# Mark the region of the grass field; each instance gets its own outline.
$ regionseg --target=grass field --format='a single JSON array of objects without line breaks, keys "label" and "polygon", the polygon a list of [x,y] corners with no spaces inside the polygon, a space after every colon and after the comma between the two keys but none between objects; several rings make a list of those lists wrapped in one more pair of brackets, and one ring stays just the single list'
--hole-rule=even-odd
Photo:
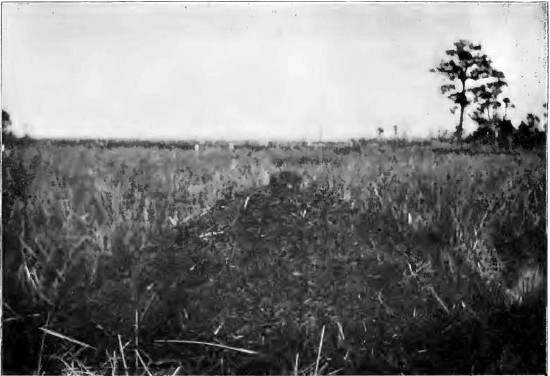
[{"label": "grass field", "polygon": [[[40,142],[11,149],[3,156],[3,373],[27,373],[208,374],[251,374],[546,373],[546,156],[533,151],[513,154],[445,152],[447,146],[413,145],[371,144],[341,153],[331,149],[295,148],[185,150],[151,147],[58,146]],[[276,192],[268,186],[270,177],[284,170],[295,171],[304,179],[299,189]]]}]

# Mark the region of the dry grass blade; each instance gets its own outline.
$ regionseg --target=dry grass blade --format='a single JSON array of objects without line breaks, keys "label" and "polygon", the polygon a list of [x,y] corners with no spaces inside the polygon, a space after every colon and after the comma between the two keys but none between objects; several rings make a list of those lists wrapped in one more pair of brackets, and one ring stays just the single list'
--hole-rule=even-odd
[{"label": "dry grass blade", "polygon": [[56,357],[56,359],[57,359],[65,366],[65,370],[69,372],[66,372],[71,375],[76,375],[77,373],[73,366],[72,366],[66,362],[63,358],[59,357]]},{"label": "dry grass blade", "polygon": [[210,211],[211,208],[209,207],[205,207],[207,208],[203,208],[200,212],[193,214],[189,215],[183,219],[182,224],[185,224],[193,220],[197,220],[199,219]]},{"label": "dry grass blade", "polygon": [[225,233],[222,231],[210,231],[212,232],[207,232],[203,234],[199,235],[199,238],[203,239],[220,235],[222,235]]},{"label": "dry grass blade", "polygon": [[431,286],[428,287],[428,288],[437,301],[445,311],[448,314],[450,314],[450,312],[443,301],[435,291],[435,289]]},{"label": "dry grass blade", "polygon": [[146,372],[149,376],[153,376],[152,375],[147,366],[144,362],[138,350],[137,349],[135,350],[136,356],[136,360],[137,358],[142,365]]},{"label": "dry grass blade", "polygon": [[26,261],[23,259],[21,267],[24,271],[24,276],[27,280],[30,285],[35,291],[38,296],[43,300],[49,304],[53,305],[52,301],[46,296],[44,294],[40,287],[40,282],[35,269],[31,271],[27,265]]},{"label": "dry grass blade", "polygon": [[340,341],[345,341],[345,336],[341,322],[337,321],[336,323],[339,331],[339,337]]},{"label": "dry grass blade", "polygon": [[319,367],[319,363],[321,355],[324,337],[325,330],[325,326],[323,325],[319,347],[316,362],[314,376],[317,376],[318,374]]},{"label": "dry grass blade", "polygon": [[299,357],[299,353],[296,354],[296,355],[294,367],[294,376],[298,376],[298,369]]},{"label": "dry grass blade", "polygon": [[37,292],[39,291],[38,286],[36,281],[34,280],[33,275],[30,271],[25,261],[24,260],[22,266],[25,272],[25,275],[30,284]]},{"label": "dry grass blade", "polygon": [[125,371],[125,375],[128,376],[128,369],[124,354],[124,349],[122,343],[120,333],[118,336],[119,347],[122,359],[123,365]]},{"label": "dry grass blade", "polygon": [[[41,368],[42,362],[42,357],[44,345],[45,340],[46,332],[44,332],[41,340],[41,344],[40,346],[38,363],[37,368],[37,375],[40,375]],[[45,326],[47,327],[49,323],[50,317],[50,312],[48,312],[48,317],[47,315]]]},{"label": "dry grass blade", "polygon": [[215,336],[218,335],[218,334],[222,328],[223,326],[223,321],[215,330],[213,333]]},{"label": "dry grass blade", "polygon": [[83,363],[79,360],[78,359],[76,354],[72,356],[73,360],[80,368],[80,373],[83,374],[90,375],[94,375],[94,373]]},{"label": "dry grass blade", "polygon": [[157,296],[157,295],[153,290],[153,293],[149,299],[145,308],[141,316],[140,320],[143,320],[149,309],[153,301]]},{"label": "dry grass blade", "polygon": [[[136,352],[138,351],[139,347],[139,314],[137,309],[136,308],[134,313],[135,319],[134,334],[135,346]],[[136,357],[135,362],[135,368],[137,371],[138,367],[138,360]]]},{"label": "dry grass blade", "polygon": [[3,318],[3,323],[15,321],[22,320],[26,318],[36,317],[40,317],[42,315],[38,314],[27,314],[29,315],[19,316],[19,315],[15,317]]},{"label": "dry grass blade", "polygon": [[179,366],[178,366],[173,373],[172,376],[176,376],[179,371],[181,367]]},{"label": "dry grass blade", "polygon": [[113,351],[113,355],[112,360],[113,361],[112,376],[114,376],[116,375],[117,367],[117,362],[116,351]]},{"label": "dry grass blade", "polygon": [[66,336],[54,331],[41,327],[42,328],[38,328],[46,333],[59,338],[76,344],[87,348],[96,349],[96,348],[83,342],[74,339]]},{"label": "dry grass blade", "polygon": [[68,375],[75,375],[73,376],[79,375],[96,376],[96,374],[86,367],[79,361],[73,358],[70,364],[64,359],[69,356],[70,358],[71,354],[64,354],[60,356],[55,356],[54,358],[60,361],[65,367],[63,374]]},{"label": "dry grass blade", "polygon": [[417,278],[418,278],[418,277],[417,273],[414,272],[410,263],[408,261],[407,264],[408,267],[412,277]]},{"label": "dry grass blade", "polygon": [[246,349],[242,348],[238,348],[225,345],[207,342],[198,341],[182,340],[157,340],[154,342],[161,343],[175,343],[194,344],[203,345],[221,348],[239,352],[241,352],[246,354],[255,355],[259,353],[256,351]]},{"label": "dry grass blade", "polygon": [[393,315],[394,313],[393,309],[390,307],[383,301],[382,296],[382,289],[380,289],[378,295],[378,300],[383,307],[385,308],[387,314],[388,313],[389,315]]},{"label": "dry grass blade", "polygon": [[343,370],[345,368],[339,368],[339,369],[332,371],[327,375],[335,375],[339,372]]}]

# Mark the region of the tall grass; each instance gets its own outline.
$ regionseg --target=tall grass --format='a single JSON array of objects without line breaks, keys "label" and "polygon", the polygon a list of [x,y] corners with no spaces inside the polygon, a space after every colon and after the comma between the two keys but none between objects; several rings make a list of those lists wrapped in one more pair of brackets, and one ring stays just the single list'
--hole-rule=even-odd
[{"label": "tall grass", "polygon": [[[537,268],[545,281],[546,249],[546,189],[544,156],[526,153],[519,155],[468,155],[436,154],[426,146],[396,147],[371,145],[343,156],[328,150],[225,150],[187,151],[151,148],[118,148],[46,146],[38,143],[30,147],[11,150],[3,162],[3,229],[4,301],[12,321],[4,326],[5,343],[16,351],[26,348],[27,364],[34,364],[48,350],[39,345],[44,334],[36,329],[44,325],[68,336],[87,335],[79,340],[102,344],[97,359],[119,347],[117,336],[136,339],[132,322],[115,322],[120,318],[136,317],[152,327],[144,335],[152,342],[156,329],[145,318],[164,313],[163,306],[189,307],[183,296],[166,302],[150,301],[151,292],[185,287],[193,296],[209,285],[198,270],[205,255],[220,263],[228,263],[232,253],[214,240],[209,246],[185,232],[185,225],[213,211],[220,202],[232,203],[251,189],[265,185],[269,175],[283,169],[294,169],[304,176],[307,184],[323,185],[349,208],[350,217],[333,228],[323,227],[331,240],[348,233],[381,256],[407,255],[407,267],[414,279],[405,276],[404,269],[395,269],[398,278],[423,286],[424,300],[428,295],[434,302],[434,310],[448,311],[461,304],[476,308],[510,299],[516,302],[526,295],[525,268]],[[318,340],[323,315],[312,306],[302,311],[304,327],[299,327],[295,339],[302,343],[287,346],[302,349],[301,359],[315,359]],[[435,285],[439,266],[433,261],[443,253],[453,262],[447,273],[449,284]],[[182,281],[181,273],[158,270],[156,264],[191,270]],[[203,300],[196,313],[220,308],[217,301]],[[353,245],[343,236],[341,242],[330,246],[346,250]],[[174,244],[184,244],[186,254],[174,257]],[[378,357],[397,367],[397,360],[387,353]],[[212,372],[195,364],[185,372]],[[381,306],[390,310],[383,295],[377,296]],[[205,225],[199,233],[205,236],[213,229]],[[338,350],[338,335],[328,349]],[[351,319],[345,325],[359,325]],[[290,314],[280,311],[278,318]]]}]

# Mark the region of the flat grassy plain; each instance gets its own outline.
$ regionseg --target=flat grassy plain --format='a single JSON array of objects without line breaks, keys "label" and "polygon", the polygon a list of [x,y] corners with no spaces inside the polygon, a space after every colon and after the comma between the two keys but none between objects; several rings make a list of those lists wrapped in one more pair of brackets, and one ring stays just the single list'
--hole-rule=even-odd
[{"label": "flat grassy plain", "polygon": [[[372,143],[358,149],[292,148],[182,150],[178,148],[70,146],[34,142],[8,150],[3,156],[3,373],[158,374],[347,374],[546,373],[546,154],[531,152],[504,154],[468,149],[468,153],[453,153],[448,145]],[[270,177],[288,169],[304,177],[300,189],[278,192],[268,185]]]}]

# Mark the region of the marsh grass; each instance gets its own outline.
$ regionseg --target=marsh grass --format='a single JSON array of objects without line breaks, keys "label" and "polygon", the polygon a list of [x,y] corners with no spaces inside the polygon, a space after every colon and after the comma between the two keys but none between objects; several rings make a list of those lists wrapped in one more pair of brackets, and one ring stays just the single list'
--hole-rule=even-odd
[{"label": "marsh grass", "polygon": [[[546,204],[545,161],[540,155],[474,155],[434,154],[428,146],[371,145],[342,155],[324,150],[319,164],[319,150],[207,150],[199,152],[155,148],[85,148],[37,144],[14,150],[3,161],[4,372],[10,373],[74,373],[150,374],[191,373],[287,374],[400,373],[543,373],[546,358],[543,331],[546,297],[539,287],[546,278],[545,268],[532,272],[536,265],[546,265]],[[272,195],[265,187],[269,177],[285,168],[300,172],[305,183],[287,195]]]}]

